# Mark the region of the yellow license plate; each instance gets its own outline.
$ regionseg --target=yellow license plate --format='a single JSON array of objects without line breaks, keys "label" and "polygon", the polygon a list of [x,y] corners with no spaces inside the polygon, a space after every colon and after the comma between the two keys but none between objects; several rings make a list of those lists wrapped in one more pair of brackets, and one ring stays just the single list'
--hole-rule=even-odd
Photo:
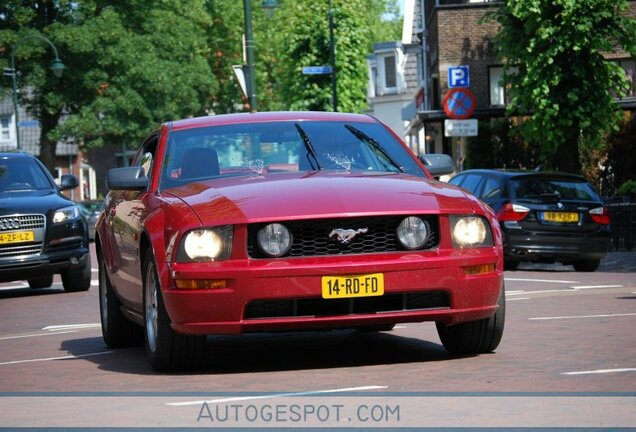
[{"label": "yellow license plate", "polygon": [[34,231],[19,231],[21,232],[0,233],[0,244],[20,243],[25,242],[30,242],[34,241]]},{"label": "yellow license plate", "polygon": [[543,216],[544,221],[550,222],[569,223],[577,223],[579,220],[579,214],[575,212],[544,212],[544,218]]},{"label": "yellow license plate", "polygon": [[326,299],[341,298],[380,296],[384,294],[384,281],[382,273],[352,276],[330,276],[322,277],[322,297]]}]

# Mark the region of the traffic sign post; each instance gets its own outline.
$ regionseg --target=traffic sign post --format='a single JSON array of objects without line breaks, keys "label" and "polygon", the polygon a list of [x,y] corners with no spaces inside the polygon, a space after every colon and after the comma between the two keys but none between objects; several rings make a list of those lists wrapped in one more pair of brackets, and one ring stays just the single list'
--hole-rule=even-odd
[{"label": "traffic sign post", "polygon": [[467,119],[474,113],[476,106],[476,99],[473,93],[468,88],[457,88],[449,91],[444,98],[443,105],[444,111],[449,118],[454,119]]}]

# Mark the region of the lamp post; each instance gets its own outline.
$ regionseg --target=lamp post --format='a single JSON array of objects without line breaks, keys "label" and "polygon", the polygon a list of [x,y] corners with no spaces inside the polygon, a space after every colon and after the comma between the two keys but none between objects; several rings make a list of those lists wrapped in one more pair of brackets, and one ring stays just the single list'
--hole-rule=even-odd
[{"label": "lamp post", "polygon": [[64,65],[60,59],[56,48],[52,42],[47,38],[40,35],[35,34],[23,37],[20,39],[13,45],[11,53],[11,66],[13,102],[15,124],[16,142],[16,146],[19,151],[20,147],[19,118],[19,113],[17,95],[17,72],[15,68],[15,52],[21,43],[29,39],[39,39],[45,41],[51,48],[55,57],[51,63],[50,68],[56,77],[61,77],[65,68]]},{"label": "lamp post", "polygon": [[243,0],[244,10],[245,41],[245,45],[247,65],[245,69],[247,73],[246,82],[246,89],[251,112],[256,112],[257,110],[256,89],[254,51],[254,45],[252,27],[252,20],[250,0]]},{"label": "lamp post", "polygon": [[334,28],[334,18],[333,13],[332,2],[333,1],[329,0],[329,9],[328,13],[329,21],[329,33],[330,55],[331,76],[332,96],[332,101],[333,111],[338,112],[337,85],[336,67],[335,58],[335,51]]}]

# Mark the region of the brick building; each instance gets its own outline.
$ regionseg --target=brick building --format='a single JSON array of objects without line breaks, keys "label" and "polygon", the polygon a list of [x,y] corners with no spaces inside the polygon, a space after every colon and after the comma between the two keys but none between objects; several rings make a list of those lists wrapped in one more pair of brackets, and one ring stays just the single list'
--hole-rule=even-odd
[{"label": "brick building", "polygon": [[[396,95],[379,94],[370,90],[368,100],[371,114],[388,123],[408,144],[415,153],[430,152],[451,154],[458,163],[463,157],[465,138],[445,137],[444,122],[447,118],[442,106],[444,97],[449,90],[448,71],[450,67],[468,66],[470,73],[470,89],[476,97],[476,109],[472,119],[484,120],[505,116],[506,91],[501,82],[503,75],[503,65],[496,60],[494,38],[497,32],[497,23],[481,23],[484,14],[501,5],[502,1],[474,0],[405,0],[402,41],[395,45],[403,48],[405,60],[395,63],[397,70],[394,75],[409,77],[404,88],[397,88],[396,92],[402,91],[399,107],[393,102],[393,109],[401,114],[400,122],[385,115],[387,101]],[[378,44],[368,59],[369,67],[369,86],[380,87],[384,76],[391,72],[371,67],[383,61],[381,47],[388,44]],[[606,55],[611,59],[619,62],[634,83],[635,64],[627,52],[617,52]],[[636,99],[633,91],[631,96],[618,102],[627,111],[636,111]],[[628,14],[636,18],[636,1],[630,1]]]}]

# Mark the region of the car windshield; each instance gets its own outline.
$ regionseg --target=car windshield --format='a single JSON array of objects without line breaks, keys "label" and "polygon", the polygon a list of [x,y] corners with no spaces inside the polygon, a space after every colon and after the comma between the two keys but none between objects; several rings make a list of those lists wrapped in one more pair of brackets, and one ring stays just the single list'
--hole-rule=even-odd
[{"label": "car windshield", "polygon": [[321,170],[339,170],[349,172],[354,171],[370,173],[396,173],[403,172],[422,177],[424,173],[408,150],[384,127],[378,123],[349,122],[281,121],[238,124],[184,130],[172,132],[169,137],[167,152],[162,171],[161,188],[173,187],[204,179],[235,175],[264,175],[273,173]]},{"label": "car windshield", "polygon": [[546,203],[560,201],[599,201],[600,199],[591,186],[585,182],[562,179],[536,178],[524,178],[511,181],[512,189],[514,194],[519,201],[537,202]]},{"label": "car windshield", "polygon": [[53,186],[45,174],[35,160],[27,158],[5,158],[0,160],[0,192],[9,192],[29,190],[51,190]]}]

